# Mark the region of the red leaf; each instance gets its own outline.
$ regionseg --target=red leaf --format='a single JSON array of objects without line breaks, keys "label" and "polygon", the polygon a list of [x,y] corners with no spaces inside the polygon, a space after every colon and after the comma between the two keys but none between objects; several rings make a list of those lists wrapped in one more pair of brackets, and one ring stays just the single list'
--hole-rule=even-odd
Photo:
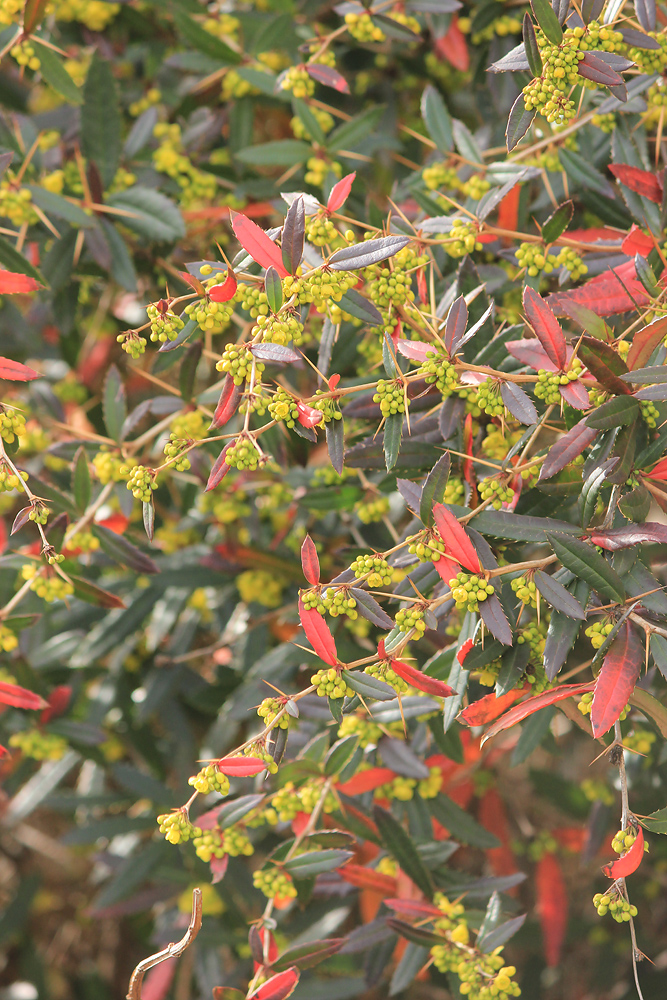
[{"label": "red leaf", "polygon": [[378,657],[383,660],[387,658],[386,650],[385,647],[385,643],[383,639],[379,640],[377,649]]},{"label": "red leaf", "polygon": [[483,725],[496,719],[508,708],[525,694],[525,688],[515,688],[503,695],[497,696],[492,692],[484,696],[470,705],[460,712],[458,718],[471,727]]},{"label": "red leaf", "polygon": [[443,581],[447,583],[460,571],[460,566],[458,562],[454,561],[446,556],[441,554],[440,558],[432,563],[433,565]]},{"label": "red leaf", "polygon": [[628,876],[636,871],[642,861],[644,854],[644,835],[641,826],[638,829],[636,839],[628,851],[616,860],[604,866],[602,870],[606,876],[615,880],[621,878]]},{"label": "red leaf", "polygon": [[547,851],[542,857],[537,865],[536,882],[537,908],[542,929],[546,962],[549,967],[557,966],[560,962],[562,947],[567,927],[568,909],[567,892],[559,863],[554,854]]},{"label": "red leaf", "polygon": [[174,978],[178,963],[177,958],[169,958],[149,970],[141,988],[141,996],[142,1000],[163,1000],[169,991],[172,982]]},{"label": "red leaf", "polygon": [[633,336],[632,343],[627,358],[627,365],[630,371],[643,367],[649,360],[655,349],[663,340],[667,331],[667,317],[662,317],[636,332]]},{"label": "red leaf", "polygon": [[437,55],[447,61],[456,69],[465,73],[469,69],[470,59],[466,39],[459,26],[457,15],[453,14],[449,29],[446,35],[436,39],[434,48]]},{"label": "red leaf", "polygon": [[578,381],[574,381],[566,385],[559,385],[559,391],[562,399],[573,408],[584,411],[590,407],[590,401],[588,392],[583,384]]},{"label": "red leaf", "polygon": [[40,373],[37,372],[25,365],[0,356],[0,379],[23,382],[30,381],[42,377]]},{"label": "red leaf", "polygon": [[633,257],[638,254],[646,259],[654,247],[654,242],[649,235],[642,230],[635,224],[633,224],[629,233],[622,242],[621,248],[623,253]]},{"label": "red leaf", "polygon": [[428,676],[421,671],[399,660],[391,659],[390,662],[391,668],[405,681],[417,689],[436,696],[443,697],[450,697],[456,693],[452,688],[443,682],[435,678]]},{"label": "red leaf", "polygon": [[300,425],[308,428],[312,428],[321,424],[323,419],[321,411],[304,403],[299,401],[296,405],[298,413],[298,421]]},{"label": "red leaf", "polygon": [[304,576],[309,583],[314,586],[318,584],[320,579],[320,566],[315,544],[308,533],[303,542],[301,549],[301,559]]},{"label": "red leaf", "polygon": [[39,721],[40,725],[44,725],[52,719],[63,714],[67,707],[71,698],[72,692],[72,687],[68,685],[60,685],[53,689],[47,700],[47,707],[41,712]]},{"label": "red leaf", "polygon": [[644,307],[651,299],[636,275],[634,259],[593,278],[576,288],[563,292],[556,293],[549,296],[549,304],[559,315],[563,309],[562,304],[569,301],[582,305],[602,317],[635,310],[635,306]]},{"label": "red leaf", "polygon": [[227,854],[220,858],[213,857],[210,862],[211,880],[211,884],[216,884],[222,881],[227,871],[229,860],[229,855]]},{"label": "red leaf", "polygon": [[474,572],[478,572],[482,569],[479,557],[468,537],[463,527],[452,513],[443,504],[439,503],[433,507],[434,520],[439,533],[445,543],[446,553],[466,568]]},{"label": "red leaf", "polygon": [[360,772],[344,783],[337,786],[337,791],[345,795],[352,796],[362,794],[377,788],[392,781],[396,775],[394,771],[388,768],[372,767],[370,769]]},{"label": "red leaf", "polygon": [[224,758],[216,762],[217,769],[222,773],[229,776],[240,777],[254,776],[266,769],[266,762],[258,758],[241,756]]},{"label": "red leaf", "polygon": [[514,231],[518,230],[518,217],[519,201],[521,189],[521,185],[515,185],[505,196],[500,203],[498,210],[497,224],[499,228]]},{"label": "red leaf", "polygon": [[560,370],[564,369],[567,357],[566,344],[563,332],[551,309],[538,293],[526,285],[523,295],[523,307],[528,321],[552,362]]},{"label": "red leaf", "polygon": [[560,438],[550,449],[543,463],[540,471],[539,480],[541,482],[554,476],[584,451],[598,435],[598,431],[587,426],[582,419]]},{"label": "red leaf", "polygon": [[458,661],[461,666],[463,665],[466,657],[473,647],[474,643],[473,639],[467,639],[460,648],[457,652],[456,656]]},{"label": "red leaf", "polygon": [[398,340],[396,343],[397,350],[404,356],[420,364],[426,360],[428,354],[437,352],[434,345],[420,341]]},{"label": "red leaf", "polygon": [[621,626],[604,659],[602,667],[595,681],[594,695],[591,710],[591,721],[594,737],[598,738],[608,731],[618,719],[634,689],[644,657],[643,647],[638,633],[626,619]]},{"label": "red leaf", "polygon": [[333,186],[328,199],[326,207],[328,212],[334,212],[343,206],[350,193],[352,185],[356,177],[356,171],[345,176]]},{"label": "red leaf", "polygon": [[41,696],[15,684],[4,682],[0,682],[0,704],[4,704],[19,708],[34,710],[48,707],[46,702]]},{"label": "red leaf", "polygon": [[314,609],[306,609],[299,597],[298,608],[300,620],[305,633],[315,652],[323,661],[335,667],[338,663],[338,657],[334,639],[322,615]]},{"label": "red leaf", "polygon": [[233,214],[231,218],[233,231],[244,249],[261,266],[265,268],[273,266],[281,277],[286,277],[288,273],[283,263],[280,249],[276,245],[257,224],[242,214]]},{"label": "red leaf", "polygon": [[428,902],[398,898],[389,898],[384,900],[385,905],[395,912],[408,917],[442,917],[442,911]]},{"label": "red leaf", "polygon": [[570,685],[563,685],[526,700],[513,708],[491,726],[483,736],[480,745],[499,733],[523,720],[543,708],[552,705],[569,697],[574,697],[593,690],[595,682],[591,681],[580,684]]},{"label": "red leaf", "polygon": [[309,63],[304,67],[311,78],[324,85],[335,89],[341,93],[349,94],[350,92],[348,84],[344,77],[333,68],[322,64],[314,63]]},{"label": "red leaf", "polygon": [[660,205],[662,198],[662,188],[655,174],[627,164],[610,164],[609,169],[613,176],[622,184],[634,192]]},{"label": "red leaf", "polygon": [[292,994],[299,980],[300,972],[294,965],[285,971],[277,974],[268,980],[256,990],[249,995],[248,1000],[284,1000]]},{"label": "red leaf", "polygon": [[210,300],[216,302],[225,302],[231,300],[235,294],[237,289],[237,280],[233,271],[229,267],[224,283],[214,285],[207,294]]},{"label": "red leaf", "polygon": [[525,364],[529,365],[537,371],[543,369],[547,371],[554,372],[558,370],[549,357],[546,352],[536,340],[528,340],[508,341],[505,346],[510,354],[518,360]]},{"label": "red leaf", "polygon": [[38,289],[44,287],[34,279],[26,275],[15,273],[5,270],[0,270],[0,294],[27,293]]},{"label": "red leaf", "polygon": [[379,892],[385,895],[397,892],[397,881],[394,877],[388,876],[369,868],[354,864],[348,864],[338,871],[343,880],[359,888]]},{"label": "red leaf", "polygon": [[123,535],[129,525],[129,519],[120,513],[116,513],[97,522],[100,526],[105,527],[116,534]]},{"label": "red leaf", "polygon": [[667,458],[664,458],[656,464],[651,472],[647,474],[650,478],[658,480],[663,480],[667,479]]},{"label": "red leaf", "polygon": [[223,449],[218,457],[211,470],[204,493],[216,488],[229,471],[230,468],[225,461],[225,455],[233,442],[228,442]]},{"label": "red leaf", "polygon": [[237,409],[242,395],[241,388],[234,383],[232,376],[228,374],[224,381],[220,396],[211,424],[211,428],[218,428],[223,427],[234,414]]},{"label": "red leaf", "polygon": [[476,484],[473,462],[473,429],[472,414],[468,413],[465,418],[463,434],[464,451],[468,457],[463,464],[463,473],[465,481],[474,489]]},{"label": "red leaf", "polygon": [[341,378],[340,374],[333,374],[328,380],[328,387],[331,392],[335,391],[335,390],[339,383]]}]

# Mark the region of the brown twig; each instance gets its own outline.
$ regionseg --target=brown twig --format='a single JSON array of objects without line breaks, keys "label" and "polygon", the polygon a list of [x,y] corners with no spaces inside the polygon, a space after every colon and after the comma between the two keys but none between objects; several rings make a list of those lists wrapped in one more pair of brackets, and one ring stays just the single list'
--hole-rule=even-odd
[{"label": "brown twig", "polygon": [[159,952],[141,961],[136,967],[131,977],[126,1000],[141,1000],[141,989],[144,975],[150,969],[171,958],[177,958],[185,951],[194,940],[200,931],[202,922],[202,893],[200,888],[193,889],[192,912],[190,923],[186,932],[179,942],[169,944]]}]

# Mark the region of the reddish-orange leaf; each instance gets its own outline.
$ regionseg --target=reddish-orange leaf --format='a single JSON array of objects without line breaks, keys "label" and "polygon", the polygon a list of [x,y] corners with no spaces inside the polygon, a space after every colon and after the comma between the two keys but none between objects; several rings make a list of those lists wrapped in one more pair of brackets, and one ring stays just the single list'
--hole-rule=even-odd
[{"label": "reddish-orange leaf", "polygon": [[498,219],[497,223],[499,228],[512,231],[516,231],[518,227],[518,212],[521,187],[517,183],[502,200],[498,208]]},{"label": "reddish-orange leaf", "polygon": [[503,712],[517,701],[525,692],[525,688],[516,688],[498,697],[492,692],[484,696],[470,705],[460,712],[458,718],[470,726],[477,726],[486,724],[498,718]]},{"label": "reddish-orange leaf", "polygon": [[53,689],[48,698],[47,703],[47,707],[43,709],[40,715],[40,725],[44,725],[52,719],[62,715],[69,703],[72,693],[72,687],[68,685],[60,685]]},{"label": "reddish-orange leaf", "polygon": [[551,361],[561,370],[565,367],[567,356],[566,344],[563,332],[552,311],[548,305],[536,291],[528,286],[525,286],[523,296],[523,304],[527,319]]},{"label": "reddish-orange leaf", "polygon": [[460,571],[460,565],[456,562],[446,556],[441,554],[440,558],[432,563],[434,567],[443,581],[447,583]]},{"label": "reddish-orange leaf", "polygon": [[340,374],[333,374],[328,380],[328,387],[331,392],[335,391],[335,390],[339,383],[341,378]]},{"label": "reddish-orange leaf", "polygon": [[305,633],[316,654],[328,664],[335,667],[338,663],[338,657],[334,639],[322,615],[314,609],[306,609],[299,597],[298,608],[300,620]]},{"label": "reddish-orange leaf", "polygon": [[553,853],[547,852],[542,857],[537,865],[536,882],[537,908],[542,929],[545,958],[548,966],[553,967],[559,964],[567,925],[568,913],[568,905],[567,892],[559,862]]},{"label": "reddish-orange leaf", "polygon": [[621,878],[628,876],[636,871],[642,861],[644,854],[644,835],[641,826],[638,829],[636,839],[628,851],[616,860],[604,866],[602,870],[606,876],[615,880]]},{"label": "reddish-orange leaf", "polygon": [[343,206],[349,195],[353,183],[356,177],[356,171],[349,174],[344,177],[334,185],[329,196],[326,207],[328,212],[334,212]]},{"label": "reddish-orange leaf", "polygon": [[362,794],[377,788],[392,781],[396,775],[394,771],[388,768],[382,767],[374,767],[367,770],[360,772],[344,783],[337,786],[337,790],[344,795],[352,796]]},{"label": "reddish-orange leaf", "polygon": [[23,382],[31,381],[38,378],[42,377],[39,373],[25,365],[0,356],[0,379]]},{"label": "reddish-orange leaf", "polygon": [[391,669],[410,685],[429,694],[441,697],[450,697],[456,693],[453,689],[442,681],[427,675],[410,665],[399,660],[392,659],[390,662]]},{"label": "reddish-orange leaf", "polygon": [[594,737],[599,737],[608,731],[618,719],[634,689],[644,658],[643,644],[636,629],[626,620],[622,624],[603,661],[602,667],[595,681],[594,695],[591,710],[591,723]]},{"label": "reddish-orange leaf", "polygon": [[228,450],[233,442],[228,442],[222,450],[215,462],[211,470],[204,492],[207,492],[215,488],[219,484],[229,471],[230,467],[225,461],[225,457]]},{"label": "reddish-orange leaf", "polygon": [[647,474],[651,479],[662,480],[667,479],[667,458],[664,458],[656,464],[651,472]]},{"label": "reddish-orange leaf", "polygon": [[312,428],[322,423],[322,415],[321,411],[304,403],[299,401],[296,405],[298,413],[298,421],[300,425],[308,428]]},{"label": "reddish-orange leaf", "polygon": [[479,557],[463,527],[452,513],[443,504],[439,503],[434,506],[433,511],[436,526],[445,544],[446,553],[466,568],[474,572],[478,572],[482,569]]},{"label": "reddish-orange leaf", "polygon": [[434,48],[437,55],[447,61],[456,69],[462,72],[467,72],[470,60],[466,39],[458,23],[457,15],[453,14],[450,27],[446,35],[436,39]]},{"label": "reddish-orange leaf", "polygon": [[234,383],[232,376],[228,374],[225,379],[211,425],[211,428],[221,428],[228,422],[237,410],[242,395],[241,388]]},{"label": "reddish-orange leaf", "polygon": [[297,967],[293,966],[285,971],[277,974],[269,979],[256,990],[249,994],[248,1000],[284,1000],[292,994],[299,980],[300,973]]},{"label": "reddish-orange leaf", "polygon": [[667,330],[667,317],[663,317],[636,332],[633,337],[627,360],[628,367],[631,371],[642,367],[647,364],[656,347],[663,341]]},{"label": "reddish-orange leaf", "polygon": [[384,900],[385,905],[395,912],[407,917],[428,917],[433,916],[442,917],[442,911],[428,902],[424,902],[416,900],[397,898],[389,898]]},{"label": "reddish-orange leaf", "polygon": [[662,197],[662,187],[656,175],[645,170],[626,164],[609,164],[609,170],[619,182],[634,192],[656,203],[660,204]]},{"label": "reddish-orange leaf", "polygon": [[47,708],[47,703],[41,696],[18,685],[6,682],[0,682],[0,704],[5,704],[14,707],[33,710]]},{"label": "reddish-orange leaf", "polygon": [[283,263],[281,251],[276,245],[257,224],[242,214],[233,214],[231,218],[233,231],[244,249],[261,267],[268,268],[273,266],[281,277],[286,277],[288,273]]},{"label": "reddish-orange leaf", "polygon": [[395,878],[388,876],[369,868],[354,864],[348,864],[338,871],[343,880],[359,888],[375,891],[386,895],[395,893],[397,889],[397,883]]},{"label": "reddish-orange leaf", "polygon": [[654,248],[654,242],[649,235],[642,230],[635,224],[633,224],[630,231],[623,241],[621,247],[623,253],[633,257],[638,254],[643,257],[647,257]]},{"label": "reddish-orange leaf", "polygon": [[116,513],[97,522],[100,526],[105,527],[116,534],[123,535],[129,525],[129,519],[122,514]]},{"label": "reddish-orange leaf", "polygon": [[236,292],[237,288],[237,280],[233,271],[229,267],[224,283],[215,285],[209,290],[209,298],[215,302],[225,302],[231,300]]},{"label": "reddish-orange leaf", "polygon": [[456,654],[458,662],[462,666],[466,657],[473,647],[475,642],[471,639],[467,639],[463,644]]},{"label": "reddish-orange leaf", "polygon": [[[500,846],[485,850],[486,856],[494,874],[499,877],[511,874],[518,870],[518,866],[510,845],[511,836],[504,804],[496,789],[492,787],[485,792],[480,802],[478,814],[479,822],[488,830],[492,830],[501,842]],[[516,890],[509,889],[509,895],[516,894]]]},{"label": "reddish-orange leaf", "polygon": [[175,958],[170,958],[149,970],[141,988],[141,996],[142,1000],[163,1000],[168,993],[178,965],[178,960]]},{"label": "reddish-orange leaf", "polygon": [[213,857],[210,862],[211,880],[211,884],[216,884],[223,880],[227,871],[229,860],[229,855],[227,854],[219,858]]},{"label": "reddish-orange leaf", "polygon": [[589,280],[582,285],[564,292],[559,292],[549,296],[549,304],[558,314],[562,314],[562,303],[571,302],[584,306],[599,316],[604,317],[635,310],[636,306],[645,306],[650,302],[650,297],[636,275],[634,259],[605,272]]},{"label": "reddish-orange leaf", "polygon": [[266,762],[258,758],[240,756],[224,758],[217,761],[217,769],[222,773],[229,776],[240,777],[246,777],[255,775],[266,769]]},{"label": "reddish-orange leaf", "polygon": [[304,576],[309,583],[314,586],[319,583],[320,575],[320,566],[318,557],[316,547],[309,534],[307,534],[303,542],[301,549],[301,559]]},{"label": "reddish-orange leaf", "polygon": [[9,271],[0,269],[0,294],[4,294],[27,293],[38,289],[44,287],[33,278],[23,274],[14,273]]},{"label": "reddish-orange leaf", "polygon": [[593,689],[595,685],[594,680],[580,684],[568,685],[562,685],[529,699],[514,707],[492,725],[483,736],[480,745],[500,732],[520,722],[541,709],[570,697],[578,696]]}]

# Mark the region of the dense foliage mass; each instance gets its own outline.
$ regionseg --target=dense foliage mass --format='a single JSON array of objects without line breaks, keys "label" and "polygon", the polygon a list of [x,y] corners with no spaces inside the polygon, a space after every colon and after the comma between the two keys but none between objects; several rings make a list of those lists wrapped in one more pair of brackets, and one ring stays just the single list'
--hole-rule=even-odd
[{"label": "dense foliage mass", "polygon": [[131,1000],[314,998],[427,997],[659,998],[665,995],[666,760],[667,324],[663,124],[667,105],[667,12],[650,0],[533,0],[531,8],[500,0],[416,0],[360,3],[50,0],[0,0],[0,390],[0,683],[4,841],[0,943],[9,946],[2,976],[14,1000],[123,996],[132,968]]}]

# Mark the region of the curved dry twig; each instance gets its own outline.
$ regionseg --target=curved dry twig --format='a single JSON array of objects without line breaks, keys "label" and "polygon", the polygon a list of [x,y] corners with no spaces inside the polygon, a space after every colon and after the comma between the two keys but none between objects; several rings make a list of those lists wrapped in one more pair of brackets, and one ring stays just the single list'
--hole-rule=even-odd
[{"label": "curved dry twig", "polygon": [[186,932],[180,941],[169,944],[159,952],[141,961],[136,967],[131,976],[126,1000],[141,1000],[141,989],[144,975],[150,969],[168,959],[179,957],[195,939],[201,928],[202,920],[202,893],[200,888],[193,889],[192,912],[190,923]]}]

